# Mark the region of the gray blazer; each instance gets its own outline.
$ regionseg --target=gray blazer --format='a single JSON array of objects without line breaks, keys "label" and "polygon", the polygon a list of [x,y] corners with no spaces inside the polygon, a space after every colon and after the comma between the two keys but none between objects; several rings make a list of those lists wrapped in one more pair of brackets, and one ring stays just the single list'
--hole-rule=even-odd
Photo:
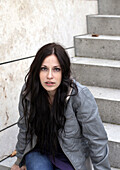
[{"label": "gray blazer", "polygon": [[[78,94],[74,96],[70,96],[67,100],[67,106],[65,110],[66,122],[65,121],[64,131],[60,131],[59,134],[58,139],[61,147],[64,153],[68,158],[72,164],[75,169],[76,170],[91,170],[91,166],[90,159],[91,159],[94,169],[95,170],[111,170],[108,158],[108,140],[107,135],[104,128],[98,112],[98,108],[96,104],[95,100],[93,96],[87,87],[83,86],[77,82],[76,83],[76,84],[78,88]],[[25,141],[26,129],[25,121],[23,113],[22,101],[22,93],[24,89],[24,85],[20,96],[19,109],[20,117],[18,125],[20,129],[18,136],[18,141],[16,146],[17,154],[18,160],[17,158],[16,164],[19,164],[23,158],[26,153],[33,149],[36,144],[36,139],[37,139],[36,135],[34,135],[32,145],[31,147],[30,142],[30,135],[28,135],[28,139],[26,143]],[[30,96],[27,96],[26,98],[30,106]],[[71,94],[74,94],[74,90],[72,90]]]}]

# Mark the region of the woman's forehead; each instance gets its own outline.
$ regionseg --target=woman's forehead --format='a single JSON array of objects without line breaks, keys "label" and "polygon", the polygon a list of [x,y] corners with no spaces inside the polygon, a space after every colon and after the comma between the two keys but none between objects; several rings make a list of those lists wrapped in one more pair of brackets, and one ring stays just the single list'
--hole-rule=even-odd
[{"label": "woman's forehead", "polygon": [[60,66],[60,64],[56,56],[57,55],[52,54],[52,55],[47,56],[44,60],[42,64],[43,65],[49,66],[50,65]]}]

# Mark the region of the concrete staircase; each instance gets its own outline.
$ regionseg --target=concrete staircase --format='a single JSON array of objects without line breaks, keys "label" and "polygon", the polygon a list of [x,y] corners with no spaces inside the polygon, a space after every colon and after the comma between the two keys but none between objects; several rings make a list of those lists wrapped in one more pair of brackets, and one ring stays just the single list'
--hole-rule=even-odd
[{"label": "concrete staircase", "polygon": [[78,81],[82,84],[86,85],[90,90],[93,94],[97,102],[102,120],[103,120],[105,128],[108,134],[110,153],[110,157],[109,155],[111,167],[120,169],[120,0],[98,0],[99,15],[93,15],[87,16],[88,35],[74,36],[75,52],[75,57],[71,59],[72,62],[73,74]]}]

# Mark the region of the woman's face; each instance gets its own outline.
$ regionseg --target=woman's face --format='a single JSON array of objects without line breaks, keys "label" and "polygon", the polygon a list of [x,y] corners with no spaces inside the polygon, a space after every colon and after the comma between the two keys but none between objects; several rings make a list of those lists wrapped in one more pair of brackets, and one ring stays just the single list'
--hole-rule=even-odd
[{"label": "woman's face", "polygon": [[56,90],[60,84],[62,79],[62,72],[60,64],[57,58],[54,54],[51,55],[46,57],[43,62],[40,69],[40,73],[39,75],[41,84],[46,91],[48,92],[49,96],[54,96],[54,95],[56,91]]}]

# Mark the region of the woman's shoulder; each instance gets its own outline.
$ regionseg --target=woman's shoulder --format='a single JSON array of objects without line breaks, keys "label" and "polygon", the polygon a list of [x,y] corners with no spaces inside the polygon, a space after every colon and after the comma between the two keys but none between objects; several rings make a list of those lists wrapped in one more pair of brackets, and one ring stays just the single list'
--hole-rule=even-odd
[{"label": "woman's shoulder", "polygon": [[74,79],[73,81],[75,84],[77,88],[78,92],[79,93],[83,91],[85,89],[89,89],[84,85],[83,85]]},{"label": "woman's shoulder", "polygon": [[21,97],[24,97],[25,95],[25,99],[30,100],[30,98],[31,94],[29,92],[26,96],[26,83],[24,83],[21,89]]},{"label": "woman's shoulder", "polygon": [[[82,99],[80,100],[87,99],[85,100],[91,99],[95,98],[94,97],[90,90],[89,90],[87,86],[80,84],[78,81],[74,80],[75,85],[76,84],[78,91],[76,95],[73,95],[73,98],[78,100]],[[74,90],[73,89],[72,94],[74,94]]]}]

